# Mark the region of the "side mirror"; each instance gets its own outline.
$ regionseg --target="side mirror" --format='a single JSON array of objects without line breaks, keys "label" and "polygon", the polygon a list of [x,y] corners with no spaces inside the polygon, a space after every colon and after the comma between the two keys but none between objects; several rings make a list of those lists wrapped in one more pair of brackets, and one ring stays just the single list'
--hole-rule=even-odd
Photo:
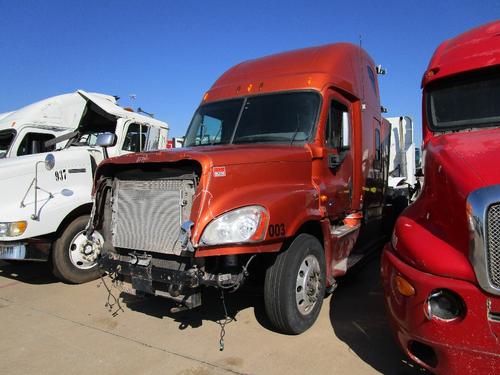
[{"label": "side mirror", "polygon": [[46,170],[50,171],[51,170],[54,168],[55,164],[55,158],[53,154],[47,154],[45,159],[44,162]]},{"label": "side mirror", "polygon": [[343,112],[342,115],[342,127],[341,142],[341,146],[342,150],[349,149],[350,145],[350,136],[349,132],[350,128],[349,113],[347,112]]},{"label": "side mirror", "polygon": [[398,186],[404,186],[406,183],[406,179],[404,178],[398,182],[397,185]]},{"label": "side mirror", "polygon": [[96,142],[96,146],[101,146],[103,149],[103,155],[106,160],[109,156],[107,151],[107,147],[112,147],[116,145],[117,139],[116,134],[112,133],[103,133],[98,136]]},{"label": "side mirror", "polygon": [[116,145],[117,139],[116,134],[112,133],[103,133],[98,136],[96,142],[96,146],[107,147],[112,147]]}]

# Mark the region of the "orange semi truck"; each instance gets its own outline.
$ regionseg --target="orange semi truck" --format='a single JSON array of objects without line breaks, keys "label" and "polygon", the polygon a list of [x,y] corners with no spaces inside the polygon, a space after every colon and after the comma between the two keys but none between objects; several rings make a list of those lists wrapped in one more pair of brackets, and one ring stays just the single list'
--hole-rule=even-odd
[{"label": "orange semi truck", "polygon": [[91,245],[99,247],[101,268],[131,286],[129,291],[169,297],[188,309],[201,305],[201,288],[208,286],[226,290],[236,290],[250,274],[263,275],[265,309],[276,330],[290,334],[298,334],[309,328],[317,318],[326,291],[335,288],[337,277],[341,276],[368,251],[384,241],[384,197],[388,173],[389,125],[381,116],[377,69],[367,53],[355,45],[339,43],[278,54],[242,63],[226,71],[206,93],[187,130],[184,147],[163,152],[147,152],[105,160],[98,168],[95,179],[95,205],[87,233],[89,239],[97,230],[105,241]]}]

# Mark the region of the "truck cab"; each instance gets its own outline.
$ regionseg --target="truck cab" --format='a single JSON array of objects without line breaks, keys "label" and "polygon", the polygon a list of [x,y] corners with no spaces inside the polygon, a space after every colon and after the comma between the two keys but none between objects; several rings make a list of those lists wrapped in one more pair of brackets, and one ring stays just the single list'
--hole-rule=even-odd
[{"label": "truck cab", "polygon": [[382,261],[382,275],[387,309],[398,343],[411,359],[436,374],[494,374],[500,367],[500,234],[500,171],[497,164],[500,152],[500,23],[497,21],[466,32],[441,44],[436,50],[423,77],[422,83],[424,183],[419,198],[405,210],[396,223],[391,242],[385,246]]},{"label": "truck cab", "polygon": [[[69,93],[52,97],[36,102],[17,110],[0,114],[0,159],[9,158],[40,153],[53,150],[57,147],[61,147],[65,144],[63,143],[46,148],[45,142],[67,133],[76,129],[84,108],[83,103],[85,100],[75,93]],[[91,94],[94,95],[100,95],[107,100],[116,102],[115,98],[111,96],[104,96],[101,94]]]},{"label": "truck cab", "polygon": [[[42,102],[43,111],[25,111],[23,117],[17,113],[6,116],[2,121],[15,122],[14,126],[2,131],[15,132],[0,163],[0,178],[2,182],[0,189],[0,259],[11,260],[50,261],[54,274],[62,280],[71,283],[78,283],[92,280],[100,275],[96,262],[97,254],[93,248],[84,248],[83,232],[87,224],[92,205],[92,181],[97,167],[106,157],[166,148],[168,127],[166,123],[124,109],[118,106],[114,97],[80,91],[49,99],[24,108],[38,108]],[[110,134],[112,142],[101,147],[98,140],[101,134]],[[25,155],[18,155],[24,144],[37,149]],[[60,132],[54,133],[55,125],[46,123],[53,118],[59,119]],[[24,123],[23,127],[16,127],[16,123]]]},{"label": "truck cab", "polygon": [[[326,290],[334,290],[337,278],[341,276],[383,237],[381,233],[388,168],[389,124],[381,116],[376,66],[366,52],[353,44],[340,43],[282,53],[241,63],[226,71],[204,95],[185,135],[183,148],[123,156],[106,160],[98,168],[95,178],[95,205],[87,233],[90,245],[99,247],[99,263],[103,269],[127,285],[126,290],[131,293],[157,295],[175,300],[185,309],[201,305],[201,288],[214,287],[223,292],[237,290],[250,275],[262,276],[266,311],[275,329],[290,334],[298,334],[309,328],[316,320]],[[102,237],[105,242],[97,244],[91,241],[92,236]]]}]

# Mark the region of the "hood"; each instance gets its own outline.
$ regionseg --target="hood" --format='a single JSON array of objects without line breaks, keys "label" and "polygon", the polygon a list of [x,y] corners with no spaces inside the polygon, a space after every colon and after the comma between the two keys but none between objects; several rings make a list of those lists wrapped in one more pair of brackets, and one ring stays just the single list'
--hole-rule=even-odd
[{"label": "hood", "polygon": [[284,145],[260,145],[233,145],[196,147],[172,149],[150,152],[137,153],[125,155],[108,159],[102,162],[99,167],[98,174],[102,167],[108,165],[121,165],[141,163],[151,163],[174,162],[184,160],[193,160],[199,162],[202,166],[204,170],[213,166],[227,166],[241,164],[252,164],[278,162],[298,162],[311,161],[312,155],[307,147],[300,147]]},{"label": "hood", "polygon": [[437,158],[441,160],[447,174],[458,183],[457,189],[463,190],[464,195],[468,195],[472,191],[482,187],[496,184],[500,184],[500,170],[496,161],[500,159],[500,128],[474,130],[467,132],[460,132],[441,135],[431,142],[429,149],[436,153]]},{"label": "hood", "polygon": [[[490,128],[444,134],[432,137],[425,146],[424,182],[422,191],[417,200],[405,210],[397,221],[395,232],[400,239],[406,238],[405,244],[400,249],[400,255],[416,267],[426,272],[475,282],[474,272],[468,259],[470,243],[466,204],[468,195],[474,190],[491,185],[500,184],[500,170],[497,164],[500,153],[500,129]],[[440,251],[441,257],[434,256],[436,251]],[[437,259],[448,259],[444,263]],[[423,242],[429,246],[422,246]]]}]

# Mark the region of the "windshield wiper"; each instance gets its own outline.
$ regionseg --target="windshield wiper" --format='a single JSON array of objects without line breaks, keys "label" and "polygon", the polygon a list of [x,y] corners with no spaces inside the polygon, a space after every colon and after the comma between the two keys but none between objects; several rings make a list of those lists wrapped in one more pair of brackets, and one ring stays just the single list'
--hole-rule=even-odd
[{"label": "windshield wiper", "polygon": [[293,146],[292,145],[295,139],[296,135],[297,135],[300,128],[300,124],[299,115],[297,112],[296,117],[297,121],[297,125],[295,131],[291,140],[289,146]]}]

